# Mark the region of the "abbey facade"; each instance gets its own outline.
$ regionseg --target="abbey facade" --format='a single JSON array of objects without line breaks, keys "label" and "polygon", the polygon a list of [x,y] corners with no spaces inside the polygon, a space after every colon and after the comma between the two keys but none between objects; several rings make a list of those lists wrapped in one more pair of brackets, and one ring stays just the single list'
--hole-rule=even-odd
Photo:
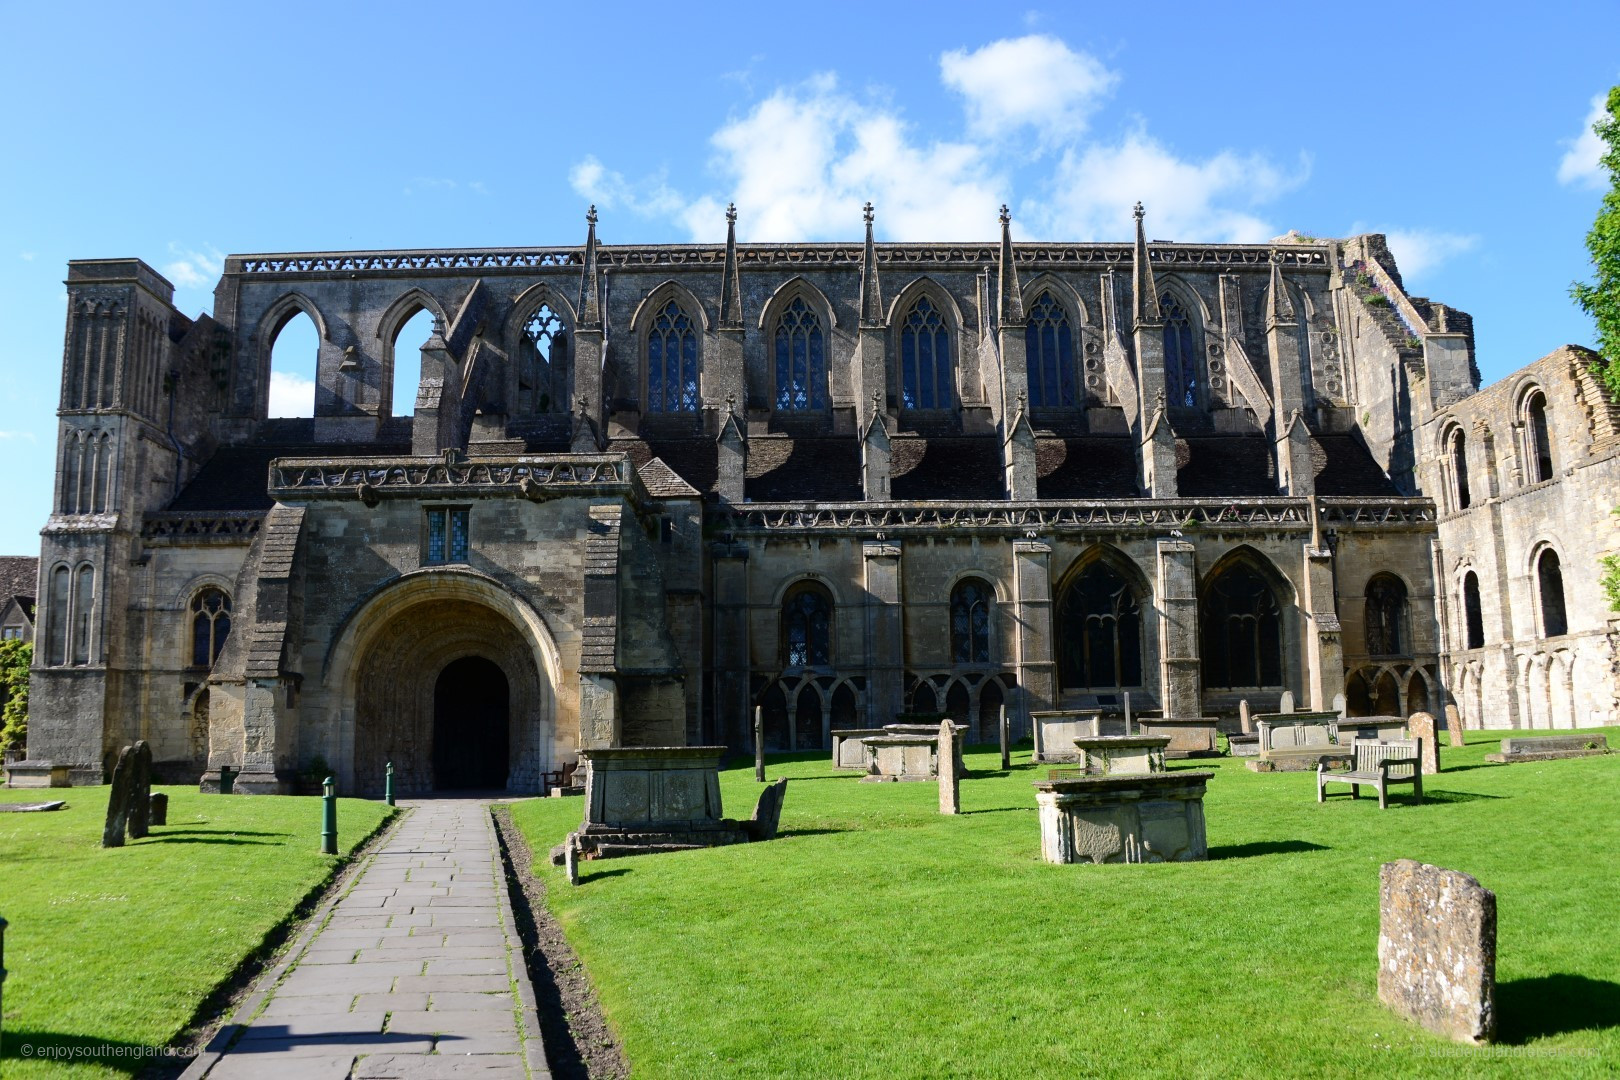
[{"label": "abbey facade", "polygon": [[[750,743],[757,705],[769,750],[824,748],[834,728],[878,725],[904,713],[951,713],[989,742],[1003,705],[1020,731],[1036,709],[1132,707],[1178,718],[1275,710],[1287,692],[1301,707],[1398,714],[1460,700],[1470,726],[1564,726],[1612,720],[1616,629],[1596,595],[1596,556],[1617,547],[1601,500],[1614,492],[1618,418],[1595,391],[1586,355],[1565,349],[1482,395],[1468,315],[1407,294],[1381,237],[1281,239],[1267,246],[1148,243],[1139,209],[1134,244],[1013,244],[1004,212],[999,244],[874,244],[869,207],[865,244],[612,246],[597,243],[594,211],[583,247],[231,256],[210,314],[191,319],[173,308],[171,284],[136,259],[71,262],[55,509],[43,532],[30,747],[12,782],[99,782],[109,750],[144,737],[171,778],[209,781],[229,765],[247,790],[284,791],[329,770],[347,792],[378,792],[390,761],[403,791],[482,787],[531,791],[585,746]],[[300,312],[320,333],[314,419],[267,420],[271,347]],[[399,329],[423,309],[433,318],[412,415],[389,416]],[[1552,517],[1580,514],[1581,540]]]}]

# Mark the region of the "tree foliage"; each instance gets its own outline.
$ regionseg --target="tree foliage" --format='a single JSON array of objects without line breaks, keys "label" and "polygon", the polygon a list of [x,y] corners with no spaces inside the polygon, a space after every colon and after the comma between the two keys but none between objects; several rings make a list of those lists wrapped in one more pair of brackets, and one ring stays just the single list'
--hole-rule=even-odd
[{"label": "tree foliage", "polygon": [[1611,394],[1620,400],[1620,85],[1609,90],[1606,106],[1606,117],[1595,124],[1594,129],[1606,147],[1600,162],[1612,181],[1591,229],[1587,235],[1586,244],[1597,275],[1592,282],[1577,282],[1572,287],[1572,296],[1581,308],[1594,318],[1597,326],[1598,350],[1606,360],[1601,373]]},{"label": "tree foliage", "polygon": [[28,709],[29,672],[32,656],[32,645],[28,642],[13,639],[0,642],[0,709],[0,750],[22,749],[26,744]]}]

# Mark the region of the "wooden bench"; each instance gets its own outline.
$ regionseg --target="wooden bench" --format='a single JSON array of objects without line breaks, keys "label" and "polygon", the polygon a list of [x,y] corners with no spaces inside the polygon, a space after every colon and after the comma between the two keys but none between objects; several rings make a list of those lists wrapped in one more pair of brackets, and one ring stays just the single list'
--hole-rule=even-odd
[{"label": "wooden bench", "polygon": [[1360,785],[1368,785],[1377,788],[1381,810],[1387,808],[1387,790],[1390,784],[1412,784],[1419,804],[1422,800],[1421,740],[1361,741],[1354,742],[1354,765],[1349,771],[1332,771],[1319,764],[1317,771],[1317,797],[1319,803],[1326,800],[1325,786],[1331,782],[1350,784],[1352,798],[1359,798]]}]

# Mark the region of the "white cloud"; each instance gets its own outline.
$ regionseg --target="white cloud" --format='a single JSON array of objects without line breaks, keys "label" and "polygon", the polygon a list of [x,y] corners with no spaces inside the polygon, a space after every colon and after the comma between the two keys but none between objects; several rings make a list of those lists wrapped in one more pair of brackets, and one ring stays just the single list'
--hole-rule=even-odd
[{"label": "white cloud", "polygon": [[662,173],[637,183],[630,182],[620,173],[607,169],[594,155],[588,155],[570,170],[570,184],[578,194],[604,209],[622,208],[642,216],[653,217],[679,216],[685,205],[685,199],[668,187]]},{"label": "white cloud", "polygon": [[1385,229],[1386,240],[1404,280],[1419,278],[1437,268],[1448,260],[1477,249],[1481,238],[1473,234],[1460,234],[1420,228],[1416,229]]},{"label": "white cloud", "polygon": [[954,50],[940,57],[941,81],[964,96],[969,132],[980,137],[1005,137],[1024,125],[1034,128],[1048,144],[1083,133],[1090,117],[1118,81],[1118,76],[1088,54],[1075,52],[1057,38],[1046,35],[1031,35],[1019,38],[998,40],[975,51]]},{"label": "white cloud", "polygon": [[1303,183],[1309,173],[1309,160],[1302,159],[1295,171],[1284,170],[1261,155],[1224,151],[1204,161],[1184,160],[1141,130],[1136,130],[1116,145],[1095,145],[1066,151],[1043,200],[1026,201],[1023,213],[1045,234],[1077,239],[1110,239],[1129,235],[1133,203],[1144,202],[1149,237],[1186,241],[1217,242],[1263,242],[1278,231],[1253,213],[1256,207]]},{"label": "white cloud", "polygon": [[295,374],[272,370],[270,383],[268,417],[313,417],[315,389],[314,381]]},{"label": "white cloud", "polygon": [[36,434],[30,431],[22,431],[0,430],[0,440],[17,440],[31,442],[36,442]]},{"label": "white cloud", "polygon": [[1580,136],[1564,141],[1566,151],[1560,162],[1557,176],[1561,184],[1600,189],[1605,185],[1607,179],[1601,166],[1601,159],[1604,147],[1592,125],[1607,117],[1607,91],[1594,96]]},{"label": "white cloud", "polygon": [[179,288],[204,288],[212,285],[222,272],[224,255],[210,245],[204,245],[205,251],[190,250],[176,242],[169,242],[169,252],[176,259],[164,265],[163,273]]},{"label": "white cloud", "polygon": [[19,257],[25,261],[34,261],[36,257],[37,253],[31,251],[19,252]]}]

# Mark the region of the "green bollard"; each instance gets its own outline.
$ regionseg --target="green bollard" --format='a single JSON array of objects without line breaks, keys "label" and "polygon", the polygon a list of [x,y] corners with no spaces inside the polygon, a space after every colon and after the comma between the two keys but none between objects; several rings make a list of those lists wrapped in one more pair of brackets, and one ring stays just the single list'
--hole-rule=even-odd
[{"label": "green bollard", "polygon": [[337,854],[337,822],[335,784],[333,778],[329,776],[323,782],[323,808],[321,841],[321,850],[323,854],[333,855]]},{"label": "green bollard", "polygon": [[236,770],[229,765],[221,765],[219,772],[219,794],[224,795],[231,795],[234,791],[234,781],[236,777]]},{"label": "green bollard", "polygon": [[391,807],[396,806],[394,790],[394,768],[391,761],[386,763],[385,787],[385,803]]}]

